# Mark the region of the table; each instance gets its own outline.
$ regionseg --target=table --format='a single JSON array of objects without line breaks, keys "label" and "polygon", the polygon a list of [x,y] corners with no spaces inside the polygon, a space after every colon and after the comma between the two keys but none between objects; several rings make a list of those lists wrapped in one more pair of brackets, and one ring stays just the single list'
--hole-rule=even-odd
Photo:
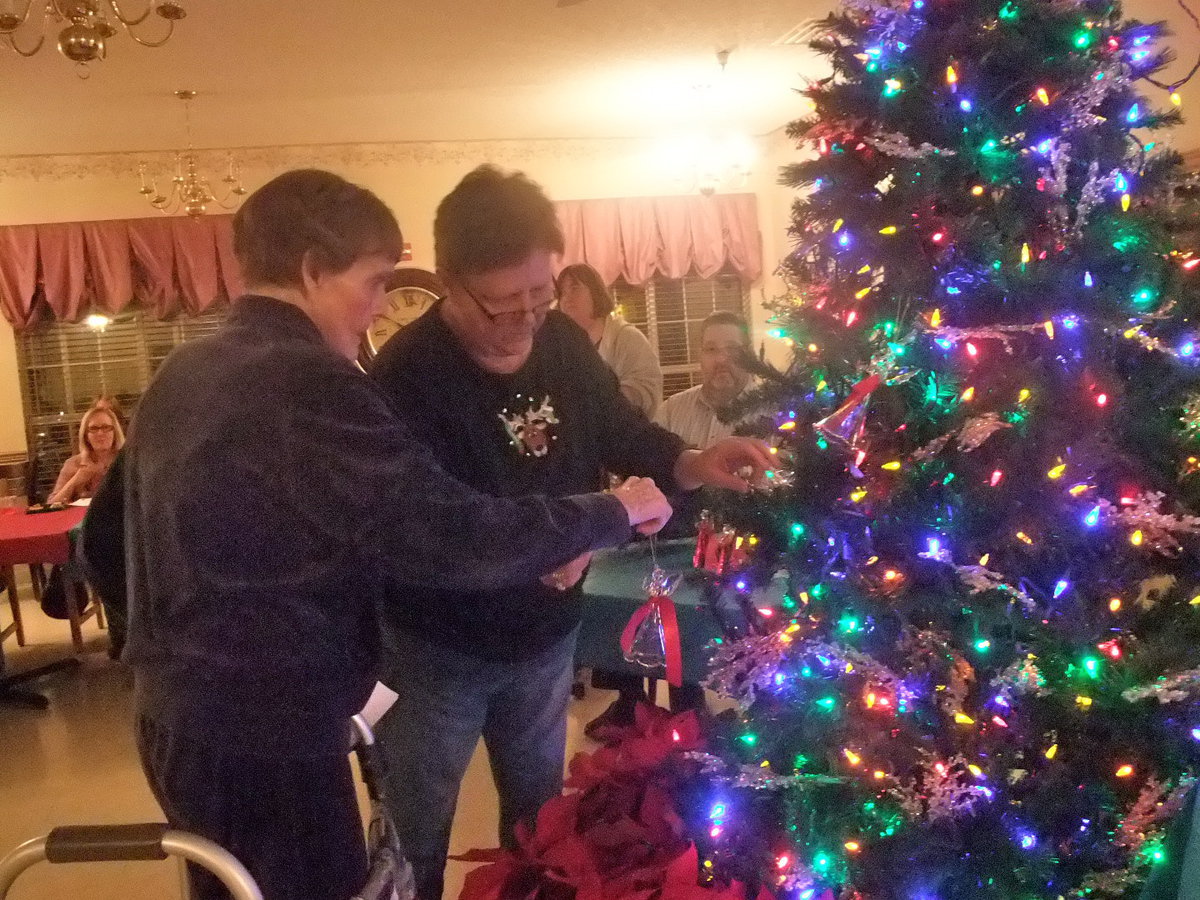
[{"label": "table", "polygon": [[[619,643],[621,632],[635,610],[648,599],[642,584],[654,565],[649,542],[640,541],[623,548],[599,551],[594,556],[583,586],[583,614],[576,654],[576,665],[646,677],[666,677],[662,669],[653,670],[625,661]],[[698,683],[706,674],[711,642],[730,631],[744,629],[744,617],[740,603],[728,592],[721,592],[712,585],[710,576],[693,568],[694,538],[657,542],[658,565],[669,574],[681,574],[682,578],[673,595],[676,608],[681,640],[684,683]]]},{"label": "table", "polygon": [[[73,548],[72,534],[78,530],[86,513],[86,508],[72,507],[59,511],[28,515],[24,507],[0,507],[0,567],[15,607],[18,600],[15,573],[16,565],[63,565],[68,612],[75,651],[83,650],[82,623],[93,615],[103,625],[102,613],[97,602],[89,601],[86,588],[71,563]],[[16,685],[52,672],[76,666],[79,661],[73,658],[62,660],[15,675],[4,676],[3,638],[15,631],[20,644],[25,640],[18,612],[13,623],[0,639],[0,701],[45,708],[47,700],[39,694],[19,689]]]}]

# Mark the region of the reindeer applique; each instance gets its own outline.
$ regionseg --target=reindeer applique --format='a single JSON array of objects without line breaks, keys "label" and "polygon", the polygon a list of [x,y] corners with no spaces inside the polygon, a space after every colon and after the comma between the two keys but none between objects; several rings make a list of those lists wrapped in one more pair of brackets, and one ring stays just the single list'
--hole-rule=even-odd
[{"label": "reindeer applique", "polygon": [[560,423],[547,394],[536,409],[531,398],[526,411],[509,414],[507,409],[497,415],[503,423],[511,443],[522,456],[544,457],[549,453],[551,442],[557,438],[550,434],[550,426]]}]

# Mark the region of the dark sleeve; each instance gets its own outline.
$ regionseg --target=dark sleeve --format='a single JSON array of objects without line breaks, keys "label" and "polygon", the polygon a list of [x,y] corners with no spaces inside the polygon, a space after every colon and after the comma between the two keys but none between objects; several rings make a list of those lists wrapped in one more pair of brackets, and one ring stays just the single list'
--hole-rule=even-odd
[{"label": "dark sleeve", "polygon": [[122,450],[114,459],[92,499],[82,524],[78,552],[87,578],[105,599],[124,595],[125,585],[124,527],[125,497],[125,454]]},{"label": "dark sleeve", "polygon": [[329,528],[331,541],[348,532],[362,551],[381,559],[391,575],[399,581],[455,590],[490,590],[522,584],[553,570],[586,551],[619,544],[631,535],[624,506],[612,495],[591,494],[555,499],[539,496],[506,499],[487,496],[446,474],[428,449],[415,440],[376,387],[361,374],[350,370],[305,383],[307,399],[294,403],[284,435],[298,472],[310,469],[321,475],[296,488],[295,504],[309,520],[306,529]]},{"label": "dark sleeve", "polygon": [[610,471],[618,474],[651,477],[664,493],[673,494],[679,490],[674,478],[674,465],[687,446],[681,438],[649,420],[646,415],[622,394],[617,377],[601,357],[581,329],[566,327],[568,323],[557,323],[564,349],[563,365],[572,365],[578,373],[599,438],[604,466]]}]

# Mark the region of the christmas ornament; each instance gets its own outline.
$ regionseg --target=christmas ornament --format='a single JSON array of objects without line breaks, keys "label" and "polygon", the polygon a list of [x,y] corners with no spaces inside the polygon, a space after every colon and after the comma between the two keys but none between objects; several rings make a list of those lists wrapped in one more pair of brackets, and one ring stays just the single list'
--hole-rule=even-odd
[{"label": "christmas ornament", "polygon": [[620,641],[624,657],[627,661],[649,669],[665,669],[668,682],[675,687],[682,686],[682,654],[675,606],[670,596],[679,582],[679,576],[670,576],[656,566],[643,585],[649,596],[647,602],[633,614],[622,633]]},{"label": "christmas ornament", "polygon": [[863,433],[870,394],[883,383],[880,374],[873,374],[855,384],[846,400],[834,412],[814,424],[814,429],[832,445],[846,452],[857,449]]}]

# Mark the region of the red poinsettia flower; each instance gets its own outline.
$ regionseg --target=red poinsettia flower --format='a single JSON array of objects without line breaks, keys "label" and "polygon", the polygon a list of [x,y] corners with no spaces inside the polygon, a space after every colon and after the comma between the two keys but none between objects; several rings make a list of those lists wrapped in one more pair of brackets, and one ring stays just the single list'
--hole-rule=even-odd
[{"label": "red poinsettia flower", "polygon": [[578,755],[572,760],[568,783],[572,793],[552,799],[541,808],[532,828],[519,827],[517,850],[472,851],[455,859],[489,863],[468,874],[460,900],[747,900],[743,886],[700,886],[697,850],[685,834],[685,824],[671,800],[672,767],[667,764],[685,751],[702,748],[699,723],[692,712],[674,716],[647,705],[638,708],[635,722],[617,745]]}]

